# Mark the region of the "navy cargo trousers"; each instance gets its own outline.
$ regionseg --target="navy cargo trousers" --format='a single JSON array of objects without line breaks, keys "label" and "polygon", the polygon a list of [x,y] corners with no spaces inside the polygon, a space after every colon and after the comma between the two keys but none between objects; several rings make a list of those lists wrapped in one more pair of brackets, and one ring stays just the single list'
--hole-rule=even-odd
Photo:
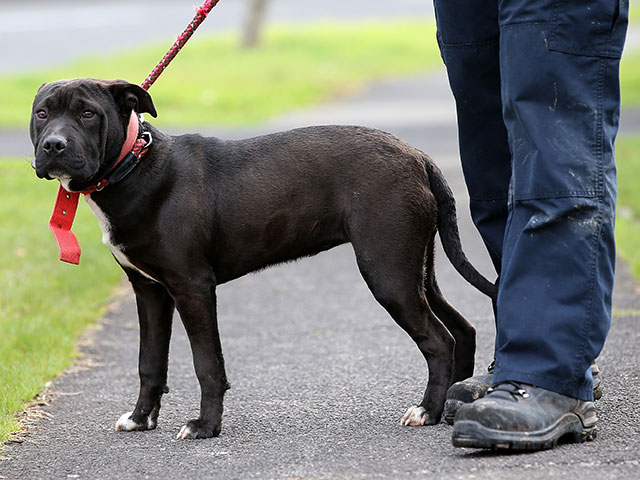
[{"label": "navy cargo trousers", "polygon": [[496,333],[494,383],[512,380],[527,383],[584,400],[592,400],[592,379],[589,366],[602,350],[610,325],[615,258],[614,225],[616,186],[614,143],[619,121],[619,63],[627,28],[628,0],[434,0],[439,44],[456,102],[461,160],[470,198],[471,214],[499,274],[499,292],[496,306]]}]

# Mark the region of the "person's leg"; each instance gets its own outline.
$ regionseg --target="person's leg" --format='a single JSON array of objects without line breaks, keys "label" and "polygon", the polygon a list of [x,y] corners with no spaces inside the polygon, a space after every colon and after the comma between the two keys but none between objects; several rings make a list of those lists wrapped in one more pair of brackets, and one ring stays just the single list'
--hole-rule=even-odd
[{"label": "person's leg", "polygon": [[[504,118],[508,129],[513,161],[508,225],[504,241],[501,283],[498,302],[498,330],[494,382],[516,379],[584,400],[592,400],[590,365],[602,348],[609,327],[615,256],[613,229],[615,200],[615,169],[613,149],[619,114],[618,58],[622,44],[617,52],[591,52],[587,55],[565,52],[598,45],[599,35],[608,35],[615,25],[618,0],[590,1],[592,13],[580,18],[583,7],[567,6],[556,7],[554,0],[513,0],[501,2],[501,37],[500,54]],[[585,32],[595,21],[602,24],[589,35]],[[540,4],[536,12],[530,9],[534,3]]]},{"label": "person's leg", "polygon": [[612,151],[619,117],[618,65],[626,26],[626,5],[618,0],[588,1],[590,8],[547,1],[503,0],[500,5],[500,58],[503,111],[512,153],[512,176],[509,195],[509,215],[503,245],[494,377],[495,391],[482,399],[459,409],[454,428],[454,446],[488,447],[551,448],[563,434],[574,434],[576,440],[588,439],[596,423],[592,403],[592,380],[589,366],[601,350],[609,327],[615,256],[613,230],[615,199],[615,168]]},{"label": "person's leg", "polygon": [[482,237],[496,269],[500,273],[503,240],[507,216],[507,200],[511,166],[507,133],[502,116],[499,51],[498,0],[434,0],[438,31],[438,41],[447,70],[450,86],[456,102],[461,162],[470,197],[470,206],[472,218]]},{"label": "person's leg", "polygon": [[[511,174],[511,160],[506,129],[502,116],[499,52],[498,0],[434,0],[438,31],[438,41],[452,91],[456,102],[460,156],[466,183],[470,197],[470,209],[473,220],[486,246],[498,274],[501,267],[503,238],[508,214],[507,209],[508,186]],[[448,390],[444,413],[445,420],[452,424],[457,410],[463,404],[484,396],[491,383],[492,374],[475,375],[469,379],[457,383]]]},{"label": "person's leg", "polygon": [[[498,6],[496,0],[456,1],[434,1],[438,28],[438,40],[457,107],[461,161],[470,196],[470,206],[472,217],[486,245],[498,273],[501,269],[503,239],[508,215],[507,202],[509,183],[511,175],[511,154],[508,143],[507,131],[503,120],[500,76]],[[457,410],[463,404],[484,396],[492,381],[492,364],[489,368],[489,373],[476,375],[468,380],[456,383],[448,392],[445,408],[445,419],[452,424]],[[602,394],[599,378],[594,385],[594,397],[599,398]]]}]

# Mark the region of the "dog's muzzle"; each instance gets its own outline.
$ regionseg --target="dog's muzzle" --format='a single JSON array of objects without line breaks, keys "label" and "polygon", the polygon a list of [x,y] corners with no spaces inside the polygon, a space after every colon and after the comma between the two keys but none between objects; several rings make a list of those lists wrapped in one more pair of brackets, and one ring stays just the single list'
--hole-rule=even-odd
[{"label": "dog's muzzle", "polygon": [[31,165],[35,171],[38,178],[49,180],[58,179],[63,179],[70,178],[70,174],[62,168],[57,165],[53,162],[47,159],[43,160],[39,159],[38,156],[32,160]]},{"label": "dog's muzzle", "polygon": [[40,178],[44,178],[48,180],[64,178],[69,177],[69,174],[56,163],[67,149],[68,143],[67,139],[60,135],[56,134],[50,134],[39,143],[36,156],[31,163],[36,172],[36,175]]}]

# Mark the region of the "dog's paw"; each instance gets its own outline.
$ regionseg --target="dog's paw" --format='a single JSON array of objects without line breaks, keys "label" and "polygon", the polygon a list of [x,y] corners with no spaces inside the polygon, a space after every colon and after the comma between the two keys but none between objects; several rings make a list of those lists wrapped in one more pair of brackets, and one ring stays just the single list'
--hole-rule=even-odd
[{"label": "dog's paw", "polygon": [[409,408],[404,415],[401,420],[401,425],[406,426],[417,426],[432,425],[436,423],[427,412],[425,408],[421,406],[414,405]]},{"label": "dog's paw", "polygon": [[150,430],[156,428],[156,423],[151,417],[147,417],[146,421],[142,423],[135,422],[132,418],[133,412],[127,412],[120,417],[116,423],[115,428],[116,431],[133,431]]},{"label": "dog's paw", "polygon": [[185,424],[175,438],[180,439],[195,439],[217,437],[220,433],[221,429],[220,425],[211,427],[207,427],[206,424],[199,419],[191,420]]}]

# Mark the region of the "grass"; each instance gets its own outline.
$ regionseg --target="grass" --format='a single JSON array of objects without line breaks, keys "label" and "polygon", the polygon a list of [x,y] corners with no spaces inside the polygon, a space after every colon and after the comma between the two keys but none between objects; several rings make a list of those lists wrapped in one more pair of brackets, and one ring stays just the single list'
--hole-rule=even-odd
[{"label": "grass", "polygon": [[[263,46],[244,52],[237,48],[238,39],[231,35],[196,36],[151,89],[160,115],[154,123],[160,125],[245,124],[264,120],[274,115],[348,93],[375,79],[421,71],[441,64],[437,50],[433,21],[400,21],[341,25],[322,25],[268,29]],[[102,314],[105,303],[122,277],[120,270],[100,241],[101,235],[97,223],[86,205],[81,205],[73,228],[84,251],[79,268],[57,261],[57,246],[47,226],[58,184],[36,180],[27,160],[0,159],[0,246],[0,331],[3,337],[0,343],[0,445],[18,428],[15,414],[38,393],[44,384],[73,363],[78,336]],[[121,78],[140,83],[169,47],[166,43],[123,54],[85,60],[59,68],[0,78],[0,91],[4,92],[0,120],[0,128],[27,128],[31,101],[42,81],[76,77]]]},{"label": "grass", "polygon": [[618,253],[628,263],[635,278],[640,280],[640,191],[638,183],[640,176],[640,136],[623,137],[618,140],[616,148],[616,153],[618,172],[618,214],[616,224],[616,236]]},{"label": "grass", "polygon": [[0,344],[0,442],[7,439],[9,433],[18,428],[14,414],[35,396],[46,382],[71,365],[76,351],[74,345],[79,335],[103,313],[105,300],[113,293],[113,288],[121,277],[121,272],[108,251],[101,243],[101,232],[87,205],[80,205],[74,229],[83,250],[81,265],[77,267],[59,262],[56,244],[47,226],[57,188],[54,182],[36,181],[28,162],[24,160],[0,159],[0,189],[3,193],[0,205],[0,301],[0,330],[2,337]]},{"label": "grass", "polygon": [[[237,125],[260,122],[278,114],[300,108],[351,92],[374,79],[422,71],[441,64],[435,40],[435,27],[432,21],[369,22],[360,24],[321,24],[267,29],[262,45],[255,49],[243,50],[238,47],[239,39],[234,34],[219,34],[211,36],[195,36],[151,89],[159,115],[155,125],[196,126],[211,124]],[[140,84],[170,46],[164,43],[122,54],[84,60],[64,67],[15,76],[0,78],[0,91],[12,93],[3,97],[3,107],[0,113],[0,127],[14,127],[27,124],[32,100],[37,89],[43,82],[65,78],[91,77],[108,79],[120,78]]]},{"label": "grass", "polygon": [[623,106],[628,107],[640,107],[640,50],[633,50],[624,54],[620,67],[620,72],[621,94]]}]

